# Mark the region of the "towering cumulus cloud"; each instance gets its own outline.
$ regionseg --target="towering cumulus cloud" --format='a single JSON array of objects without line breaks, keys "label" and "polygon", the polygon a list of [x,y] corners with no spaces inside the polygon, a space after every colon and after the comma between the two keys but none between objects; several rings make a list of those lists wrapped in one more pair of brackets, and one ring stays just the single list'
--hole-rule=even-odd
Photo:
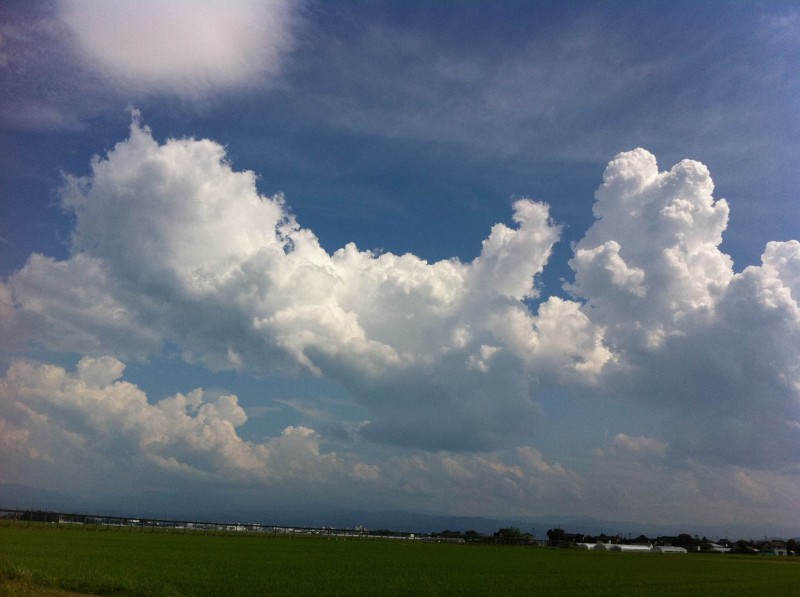
[{"label": "towering cumulus cloud", "polygon": [[667,337],[690,325],[695,317],[712,317],[715,305],[733,276],[731,259],[718,250],[728,218],[728,206],[725,200],[715,202],[712,196],[713,185],[706,166],[686,159],[667,172],[659,172],[654,156],[641,148],[618,156],[607,167],[602,185],[596,194],[594,213],[597,220],[577,247],[572,264],[577,279],[572,289],[577,295],[587,299],[595,320],[607,326],[606,342],[623,350],[633,350],[639,347],[657,347]]},{"label": "towering cumulus cloud", "polygon": [[[292,215],[281,196],[260,196],[254,173],[234,171],[219,143],[188,138],[157,142],[135,114],[129,138],[93,162],[90,176],[67,179],[61,194],[64,208],[76,217],[67,260],[35,254],[0,286],[3,341],[19,350],[34,348],[86,355],[72,373],[60,367],[15,361],[0,384],[2,439],[18,456],[51,463],[96,444],[95,459],[127,456],[134,466],[187,477],[262,482],[292,478],[330,489],[343,481],[398,495],[414,487],[422,500],[434,483],[480,502],[479,478],[492,478],[495,499],[512,509],[529,495],[546,496],[551,489],[578,502],[591,475],[552,464],[529,442],[539,437],[543,406],[569,401],[595,409],[626,404],[649,413],[659,437],[613,429],[614,444],[597,451],[601,471],[617,458],[643,466],[722,466],[732,480],[780,469],[785,487],[794,485],[800,445],[800,242],[769,243],[760,264],[735,274],[731,260],[719,249],[728,216],[727,202],[713,199],[713,183],[704,165],[688,160],[660,173],[653,155],[642,149],[620,154],[609,164],[595,199],[595,222],[574,249],[572,299],[539,296],[537,281],[561,233],[546,205],[523,198],[514,202],[510,224],[495,224],[472,263],[453,259],[430,263],[415,256],[363,251],[351,243],[330,254]],[[356,443],[404,445],[417,455],[367,459],[323,449],[318,431],[297,424],[262,444],[244,441],[237,431],[248,419],[235,396],[196,390],[151,402],[138,387],[121,380],[125,360],[158,356],[165,346],[179,347],[184,359],[217,370],[236,370],[248,374],[313,375],[335,380],[369,419],[350,423]]]},{"label": "towering cumulus cloud", "polygon": [[800,440],[797,422],[800,354],[797,273],[800,246],[796,241],[768,244],[760,267],[749,267],[735,276],[730,258],[719,250],[728,215],[728,203],[712,199],[713,184],[705,165],[685,159],[667,172],[659,172],[653,155],[641,149],[620,154],[607,167],[594,209],[597,220],[578,245],[571,263],[576,275],[571,290],[586,302],[584,309],[605,330],[604,341],[618,358],[606,373],[607,389],[654,407],[665,415],[675,450],[718,461],[778,466],[796,461]]},{"label": "towering cumulus cloud", "polygon": [[[553,299],[544,303],[537,319],[523,301],[536,295],[535,278],[544,268],[560,230],[550,222],[547,206],[524,199],[514,203],[514,227],[496,224],[473,263],[451,260],[430,264],[412,255],[374,254],[350,245],[328,255],[312,232],[299,226],[280,198],[259,196],[253,172],[233,172],[220,145],[207,140],[171,140],[161,145],[134,119],[130,137],[94,163],[89,178],[70,178],[62,192],[63,206],[76,215],[70,258],[62,263],[37,254],[8,281],[17,307],[16,322],[24,321],[31,338],[48,348],[98,355],[108,352],[124,357],[145,357],[169,342],[181,347],[187,360],[204,362],[211,369],[235,369],[265,374],[301,370],[338,379],[373,413],[374,437],[429,446],[454,439],[473,447],[491,445],[502,433],[528,433],[537,413],[532,399],[528,369],[545,366],[554,374],[582,380],[595,376],[607,355],[596,330],[575,304]],[[475,434],[462,434],[464,425],[479,427]]]}]

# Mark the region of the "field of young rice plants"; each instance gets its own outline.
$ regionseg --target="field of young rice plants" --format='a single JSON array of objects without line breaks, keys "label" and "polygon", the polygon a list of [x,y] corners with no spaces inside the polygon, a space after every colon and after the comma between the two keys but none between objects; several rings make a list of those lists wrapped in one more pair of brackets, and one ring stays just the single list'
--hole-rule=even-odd
[{"label": "field of young rice plants", "polygon": [[123,529],[97,529],[48,525],[28,526],[0,526],[0,595],[62,595],[67,592],[97,595],[294,595],[521,595],[559,593],[589,595],[747,595],[769,593],[795,594],[800,583],[800,561],[796,558],[743,557],[693,554],[679,555],[615,553],[529,547],[456,545],[403,541],[229,534],[225,535],[133,532]]}]

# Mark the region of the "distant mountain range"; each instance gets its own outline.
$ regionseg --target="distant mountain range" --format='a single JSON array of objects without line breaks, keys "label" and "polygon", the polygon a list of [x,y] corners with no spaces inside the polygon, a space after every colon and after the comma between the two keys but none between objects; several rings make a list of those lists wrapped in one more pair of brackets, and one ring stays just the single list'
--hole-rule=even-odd
[{"label": "distant mountain range", "polygon": [[547,530],[558,527],[572,533],[618,535],[635,537],[642,534],[652,537],[685,533],[713,538],[790,538],[800,536],[799,528],[755,527],[745,524],[723,526],[717,525],[662,525],[631,521],[613,521],[577,516],[544,516],[526,520],[429,514],[394,510],[374,511],[326,507],[322,504],[307,504],[293,508],[281,507],[256,508],[212,495],[194,496],[189,501],[184,494],[166,492],[137,494],[128,496],[74,495],[40,489],[22,485],[0,484],[0,508],[46,510],[62,512],[199,521],[257,523],[282,526],[351,528],[362,526],[372,530],[381,529],[403,532],[431,533],[447,530],[464,532],[470,530],[483,534],[491,534],[501,528],[515,527],[540,539],[545,539]]}]

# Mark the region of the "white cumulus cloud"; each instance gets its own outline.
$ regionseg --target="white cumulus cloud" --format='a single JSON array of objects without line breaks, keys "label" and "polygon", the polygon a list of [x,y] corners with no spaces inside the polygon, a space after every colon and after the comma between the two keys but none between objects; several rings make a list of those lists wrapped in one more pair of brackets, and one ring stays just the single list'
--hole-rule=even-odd
[{"label": "white cumulus cloud", "polygon": [[354,473],[352,467],[356,464],[337,457],[335,453],[321,450],[316,431],[301,427],[289,427],[280,435],[259,443],[243,440],[238,431],[248,420],[235,395],[218,395],[199,388],[151,402],[139,387],[122,379],[125,365],[112,356],[84,357],[78,363],[74,373],[54,365],[14,361],[0,381],[0,425],[4,432],[4,457],[10,469],[20,470],[21,481],[38,473],[44,478],[73,479],[78,488],[88,489],[106,484],[139,487],[146,483],[166,483],[202,481],[219,483],[278,484],[288,479],[311,483],[345,482]]},{"label": "white cumulus cloud", "polygon": [[548,463],[538,449],[526,445],[510,452],[464,453],[415,451],[405,455],[388,453],[366,459],[352,453],[337,453],[316,430],[300,425],[286,427],[281,433],[258,442],[244,440],[239,433],[247,418],[235,395],[217,395],[200,388],[153,401],[137,386],[123,379],[125,365],[111,356],[81,359],[73,372],[54,365],[14,361],[0,382],[0,445],[3,449],[5,482],[39,482],[59,489],[131,493],[144,487],[196,487],[198,482],[211,489],[233,487],[324,499],[328,505],[352,505],[367,496],[400,507],[412,496],[418,506],[441,511],[453,495],[459,495],[462,502],[457,513],[469,514],[487,506],[497,515],[510,510],[522,513],[520,498],[527,496],[551,501],[561,498],[565,492],[577,496],[581,483],[578,476],[560,465]]},{"label": "white cumulus cloud", "polygon": [[604,330],[603,341],[613,353],[598,391],[625,397],[654,409],[662,418],[674,454],[720,463],[735,463],[778,468],[797,462],[800,434],[787,423],[796,420],[800,405],[800,318],[798,284],[800,245],[796,241],[768,243],[760,266],[752,266],[737,274],[733,270],[731,259],[719,249],[729,213],[727,201],[712,198],[713,184],[705,165],[687,159],[665,172],[659,171],[654,156],[641,148],[618,155],[607,167],[594,209],[597,220],[577,246],[572,263],[576,281],[568,288],[585,302],[582,312]]},{"label": "white cumulus cloud", "polygon": [[[177,347],[186,361],[261,375],[284,373],[323,376],[341,383],[349,399],[369,413],[357,432],[361,439],[425,449],[482,451],[527,443],[541,425],[542,404],[583,395],[599,408],[604,400],[627,401],[654,414],[667,457],[766,468],[797,465],[800,373],[800,242],[769,243],[761,264],[737,273],[720,247],[730,208],[723,199],[715,199],[708,169],[689,159],[660,172],[653,155],[642,149],[620,154],[608,166],[594,206],[597,219],[575,248],[573,300],[550,296],[531,302],[560,232],[545,204],[522,198],[513,203],[512,224],[495,224],[473,262],[451,259],[430,263],[412,254],[373,253],[349,244],[329,254],[289,211],[282,196],[265,197],[257,191],[255,173],[234,170],[221,146],[213,141],[184,138],[158,143],[135,114],[129,138],[93,161],[89,176],[68,179],[62,191],[62,205],[76,217],[68,258],[62,261],[35,254],[0,287],[2,326],[15,334],[17,346],[137,359],[158,356],[164,346]],[[644,442],[625,435],[628,451]],[[97,379],[91,367],[82,374]]]},{"label": "white cumulus cloud", "polygon": [[629,350],[642,346],[657,347],[664,337],[679,332],[686,319],[711,310],[733,275],[732,260],[719,250],[729,211],[726,200],[713,198],[713,183],[706,167],[699,162],[684,160],[666,172],[659,172],[655,157],[644,149],[618,154],[605,170],[603,183],[598,190],[593,211],[597,219],[577,246],[571,264],[575,272],[575,282],[570,288],[578,296],[587,300],[594,321],[607,327],[606,340],[614,347]]},{"label": "white cumulus cloud", "polygon": [[[279,371],[305,371],[338,379],[375,414],[371,425],[393,429],[380,436],[411,443],[461,435],[460,428],[477,424],[487,428],[471,436],[470,445],[487,446],[508,431],[527,434],[538,413],[523,369],[545,368],[554,375],[590,380],[608,357],[597,329],[577,309],[578,305],[553,299],[543,304],[539,315],[531,313],[524,300],[536,295],[536,277],[543,269],[560,232],[543,204],[520,198],[512,207],[515,226],[495,225],[478,256],[471,264],[452,259],[431,264],[413,255],[375,254],[350,244],[329,255],[311,231],[300,226],[279,197],[260,196],[254,173],[233,171],[221,146],[209,140],[175,139],[159,145],[134,114],[130,138],[116,145],[106,157],[94,159],[90,176],[68,179],[62,191],[62,206],[76,216],[69,259],[60,262],[34,254],[23,269],[11,276],[4,294],[13,325],[24,325],[30,337],[46,348],[139,358],[157,353],[166,342],[180,347],[186,360],[203,362],[212,369],[236,369],[264,374]],[[421,433],[416,421],[425,412],[435,415],[443,434]]]}]

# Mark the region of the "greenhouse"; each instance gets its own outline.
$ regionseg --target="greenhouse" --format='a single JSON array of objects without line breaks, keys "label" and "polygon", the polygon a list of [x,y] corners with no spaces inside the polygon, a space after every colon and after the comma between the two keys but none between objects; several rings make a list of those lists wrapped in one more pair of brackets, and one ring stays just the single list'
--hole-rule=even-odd
[{"label": "greenhouse", "polygon": [[687,553],[686,549],[682,547],[670,546],[654,546],[651,551],[654,553]]},{"label": "greenhouse", "polygon": [[647,545],[638,545],[620,544],[610,545],[609,550],[612,551],[637,552],[651,552],[651,546]]}]

